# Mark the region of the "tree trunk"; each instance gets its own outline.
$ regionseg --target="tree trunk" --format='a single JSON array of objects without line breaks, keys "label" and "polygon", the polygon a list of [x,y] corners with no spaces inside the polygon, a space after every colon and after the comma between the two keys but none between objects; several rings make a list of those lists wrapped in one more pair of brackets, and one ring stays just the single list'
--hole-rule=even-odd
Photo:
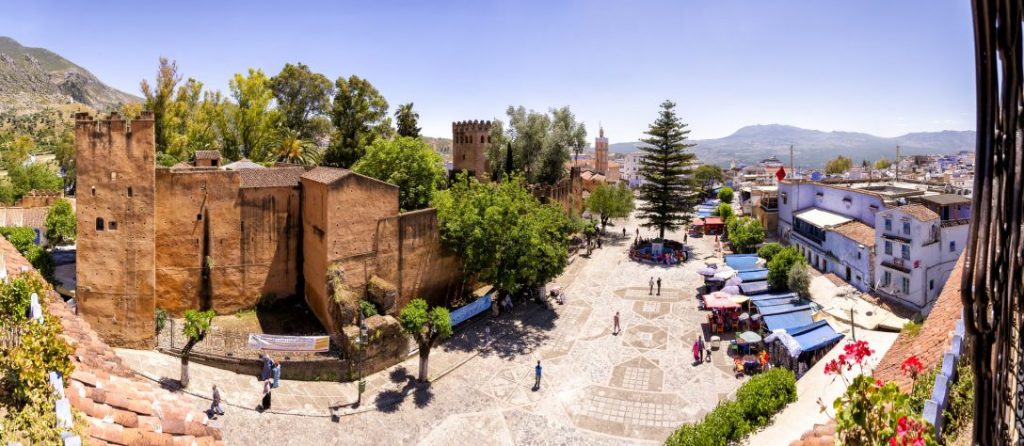
[{"label": "tree trunk", "polygon": [[419,352],[419,366],[418,381],[422,383],[427,382],[428,378],[428,362],[430,347],[425,345],[421,345]]},{"label": "tree trunk", "polygon": [[191,340],[183,347],[181,358],[181,369],[180,384],[182,388],[187,388],[189,384],[189,359],[190,353],[196,342],[197,341]]}]

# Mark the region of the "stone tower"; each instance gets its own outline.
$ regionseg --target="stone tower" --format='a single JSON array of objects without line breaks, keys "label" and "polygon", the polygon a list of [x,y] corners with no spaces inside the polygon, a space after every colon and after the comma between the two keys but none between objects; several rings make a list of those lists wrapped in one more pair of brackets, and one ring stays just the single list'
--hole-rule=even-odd
[{"label": "stone tower", "polygon": [[482,180],[489,178],[489,163],[485,154],[486,147],[490,142],[491,121],[474,121],[453,122],[452,126],[453,136],[452,154],[453,170],[457,172],[464,170]]},{"label": "stone tower", "polygon": [[599,131],[599,135],[595,140],[595,170],[602,175],[608,175],[608,140],[604,135],[603,127],[601,127]]},{"label": "stone tower", "polygon": [[154,253],[155,221],[155,142],[153,113],[144,111],[139,118],[129,122],[114,114],[105,120],[93,120],[86,112],[75,115],[77,183],[77,282],[76,297],[81,313],[109,344],[118,346],[151,347],[154,336],[155,262]]}]

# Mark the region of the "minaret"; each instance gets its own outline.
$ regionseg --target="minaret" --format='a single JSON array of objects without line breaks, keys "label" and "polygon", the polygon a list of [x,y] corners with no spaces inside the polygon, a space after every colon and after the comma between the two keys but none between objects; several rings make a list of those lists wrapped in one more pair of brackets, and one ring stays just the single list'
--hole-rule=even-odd
[{"label": "minaret", "polygon": [[595,140],[595,170],[602,175],[607,175],[608,167],[608,140],[604,135],[603,127],[600,126],[599,135]]}]

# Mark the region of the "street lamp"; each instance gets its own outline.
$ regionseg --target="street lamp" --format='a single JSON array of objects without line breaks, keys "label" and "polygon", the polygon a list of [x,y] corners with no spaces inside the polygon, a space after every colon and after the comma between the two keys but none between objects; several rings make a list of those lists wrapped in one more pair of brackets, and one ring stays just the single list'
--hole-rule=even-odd
[{"label": "street lamp", "polygon": [[365,389],[365,381],[363,378],[363,363],[365,360],[365,349],[367,342],[367,327],[365,322],[360,322],[359,334],[357,337],[356,342],[360,353],[358,369],[358,391],[356,404],[358,407],[361,403],[361,396]]}]

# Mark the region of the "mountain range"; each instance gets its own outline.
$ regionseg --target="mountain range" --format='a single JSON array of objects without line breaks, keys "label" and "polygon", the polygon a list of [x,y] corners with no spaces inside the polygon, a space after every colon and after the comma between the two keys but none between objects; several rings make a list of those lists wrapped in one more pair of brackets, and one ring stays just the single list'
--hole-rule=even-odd
[{"label": "mountain range", "polygon": [[[827,132],[786,125],[772,124],[746,126],[723,138],[687,141],[697,145],[690,149],[703,163],[725,165],[734,160],[740,163],[752,164],[774,155],[789,165],[789,148],[792,144],[796,166],[819,167],[839,155],[851,158],[856,163],[866,160],[870,162],[882,158],[895,159],[896,145],[900,146],[900,155],[954,153],[963,150],[974,151],[976,135],[974,131],[948,131],[910,133],[895,137],[881,137],[865,133],[836,131]],[[626,153],[637,151],[640,142],[612,143],[608,149],[614,153]]]},{"label": "mountain range", "polygon": [[124,103],[139,102],[140,98],[107,86],[90,72],[57,54],[46,49],[25,47],[12,38],[0,36],[0,113],[11,112],[18,114],[28,114],[48,108],[60,108],[71,105],[82,104],[94,110],[103,111],[113,109]]}]

